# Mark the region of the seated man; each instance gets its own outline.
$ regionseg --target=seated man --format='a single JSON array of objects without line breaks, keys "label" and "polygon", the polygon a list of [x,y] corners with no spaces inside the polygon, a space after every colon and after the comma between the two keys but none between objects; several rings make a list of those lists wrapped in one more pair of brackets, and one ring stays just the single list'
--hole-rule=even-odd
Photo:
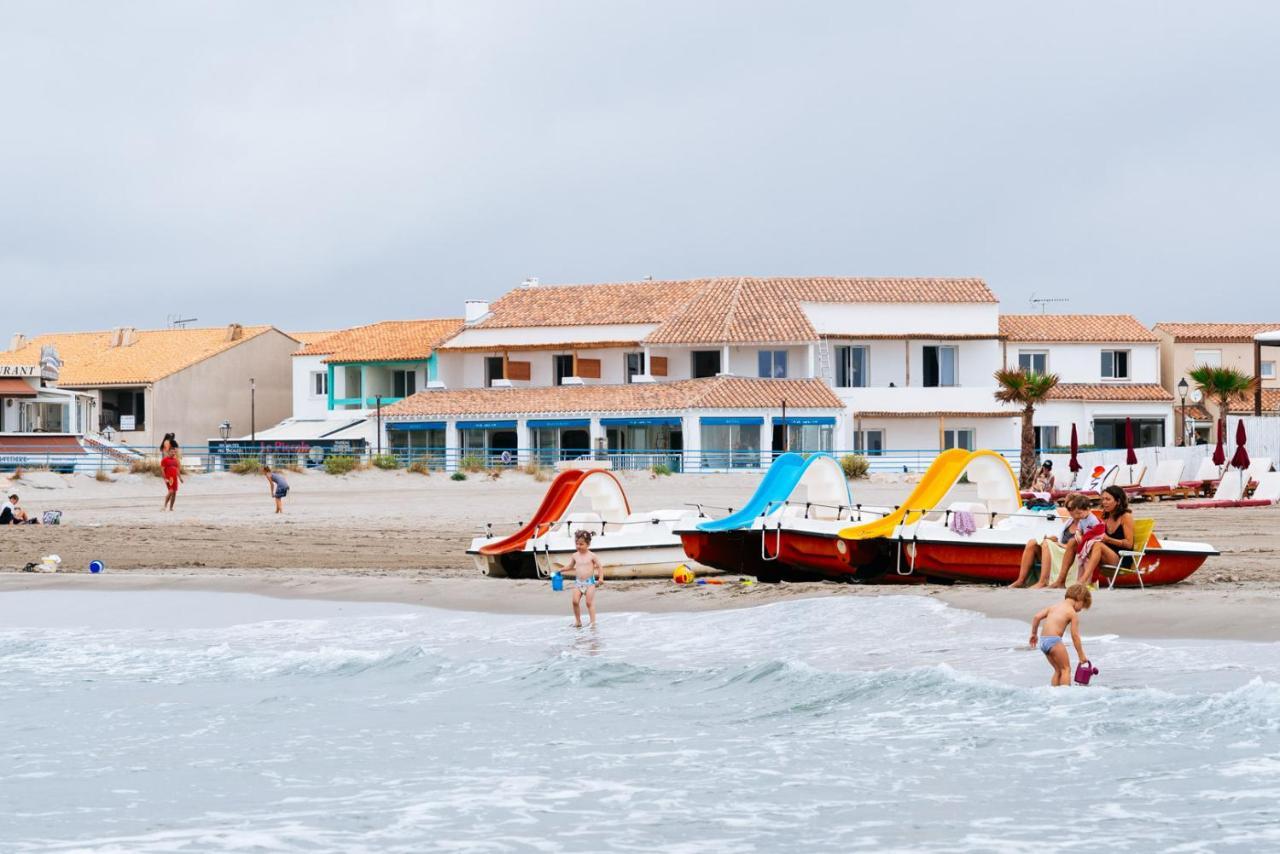
[{"label": "seated man", "polygon": [[12,525],[23,524],[40,524],[40,519],[30,519],[25,511],[19,505],[19,498],[16,493],[10,495],[5,503],[0,506],[0,525],[8,524]]}]

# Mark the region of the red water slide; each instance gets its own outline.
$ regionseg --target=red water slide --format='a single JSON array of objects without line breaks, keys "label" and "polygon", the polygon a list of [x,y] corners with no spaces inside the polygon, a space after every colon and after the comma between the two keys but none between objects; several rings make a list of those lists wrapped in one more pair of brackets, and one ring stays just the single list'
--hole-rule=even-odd
[{"label": "red water slide", "polygon": [[542,534],[563,515],[572,501],[582,480],[589,474],[599,470],[570,469],[561,472],[551,483],[541,503],[529,521],[515,533],[482,547],[479,552],[484,555],[498,555],[520,550],[530,539]]}]

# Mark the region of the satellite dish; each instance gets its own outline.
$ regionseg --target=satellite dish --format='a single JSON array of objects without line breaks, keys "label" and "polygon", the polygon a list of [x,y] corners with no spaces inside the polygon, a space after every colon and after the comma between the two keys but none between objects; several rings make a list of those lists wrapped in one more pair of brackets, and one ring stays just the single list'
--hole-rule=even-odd
[{"label": "satellite dish", "polygon": [[1197,388],[1190,393],[1189,398],[1194,404],[1198,404],[1203,401],[1204,397],[1203,391]]}]

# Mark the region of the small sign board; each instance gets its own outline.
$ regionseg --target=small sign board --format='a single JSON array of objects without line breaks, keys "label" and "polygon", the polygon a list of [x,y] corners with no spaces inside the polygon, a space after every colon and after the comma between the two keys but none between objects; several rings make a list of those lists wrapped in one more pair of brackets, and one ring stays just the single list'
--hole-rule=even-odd
[{"label": "small sign board", "polygon": [[32,377],[37,376],[38,367],[34,365],[0,365],[0,377]]},{"label": "small sign board", "polygon": [[119,418],[119,429],[123,432],[136,431],[136,416],[132,415],[121,415]]}]

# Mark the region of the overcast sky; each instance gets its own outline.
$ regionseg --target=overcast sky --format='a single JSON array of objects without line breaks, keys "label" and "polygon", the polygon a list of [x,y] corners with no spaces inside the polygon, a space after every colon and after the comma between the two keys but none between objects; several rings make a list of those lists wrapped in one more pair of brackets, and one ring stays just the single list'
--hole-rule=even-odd
[{"label": "overcast sky", "polygon": [[460,315],[464,298],[495,297],[531,274],[548,283],[723,275],[933,275],[985,277],[1009,312],[1026,312],[1031,294],[1071,299],[1057,310],[1134,312],[1143,320],[1280,320],[1280,131],[1277,3],[779,2],[259,2],[0,2],[0,348],[13,333],[164,325],[169,314],[197,317],[202,325],[266,322],[290,330],[334,328],[381,319]]}]

